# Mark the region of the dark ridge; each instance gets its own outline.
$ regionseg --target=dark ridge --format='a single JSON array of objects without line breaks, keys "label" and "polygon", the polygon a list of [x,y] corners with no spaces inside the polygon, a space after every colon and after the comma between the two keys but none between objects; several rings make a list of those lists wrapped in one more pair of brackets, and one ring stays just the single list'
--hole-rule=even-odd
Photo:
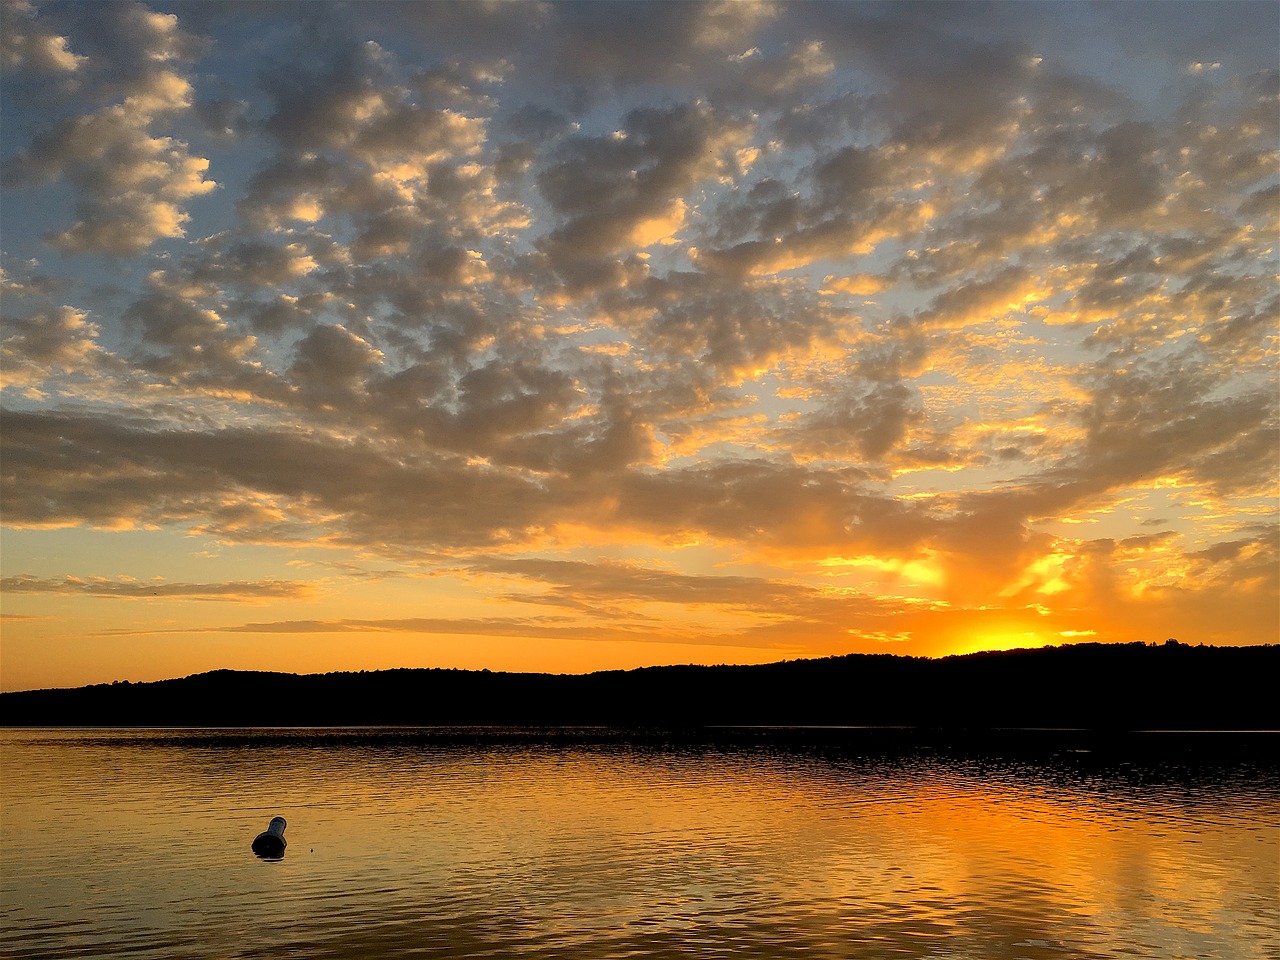
[{"label": "dark ridge", "polygon": [[1245,647],[1192,646],[1171,641],[1160,645],[1090,643],[929,659],[889,655],[854,655],[752,666],[674,666],[570,675],[427,669],[305,675],[222,670],[158,682],[109,684],[0,694],[0,726],[432,726],[443,725],[673,727],[740,726],[899,726],[947,729],[1074,728],[1101,730],[1272,730],[1280,728],[1280,699],[1273,694],[1280,671],[1280,644]]}]

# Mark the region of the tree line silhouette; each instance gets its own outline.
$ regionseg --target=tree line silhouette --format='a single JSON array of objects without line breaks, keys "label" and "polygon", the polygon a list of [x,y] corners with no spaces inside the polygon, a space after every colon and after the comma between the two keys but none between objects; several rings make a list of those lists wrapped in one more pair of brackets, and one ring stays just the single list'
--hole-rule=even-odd
[{"label": "tree line silhouette", "polygon": [[156,682],[110,684],[0,694],[0,726],[191,726],[452,725],[664,727],[849,725],[987,729],[1005,727],[1080,728],[1102,730],[1165,729],[1280,729],[1280,700],[1274,693],[1280,672],[1280,644],[1245,647],[1194,646],[1170,641],[1159,645],[1095,643],[933,658],[859,654],[749,666],[672,666],[571,675],[432,669],[401,669],[307,675],[224,670]]}]

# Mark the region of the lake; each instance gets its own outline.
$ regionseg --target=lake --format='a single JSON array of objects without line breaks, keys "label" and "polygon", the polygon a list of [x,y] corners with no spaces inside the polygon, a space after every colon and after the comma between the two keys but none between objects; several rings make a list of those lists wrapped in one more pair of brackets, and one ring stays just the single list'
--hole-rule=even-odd
[{"label": "lake", "polygon": [[[686,736],[599,730],[377,729],[261,730],[9,730],[0,732],[0,955],[10,958],[308,958],[591,958],[973,958],[1274,958],[1280,955],[1280,735],[1139,733],[1108,741],[1084,733],[1014,732],[969,738],[890,730],[725,730]],[[254,857],[249,844],[276,814],[287,818],[285,857],[273,862]]]}]

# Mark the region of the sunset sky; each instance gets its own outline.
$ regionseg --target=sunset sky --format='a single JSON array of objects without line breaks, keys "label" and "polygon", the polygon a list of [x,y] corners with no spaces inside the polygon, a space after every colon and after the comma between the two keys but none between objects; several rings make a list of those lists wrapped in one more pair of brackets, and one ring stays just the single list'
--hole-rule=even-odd
[{"label": "sunset sky", "polygon": [[929,655],[1093,640],[1276,643],[1280,629],[1277,533],[1280,4],[1264,3],[37,3],[3,4],[2,688],[167,678],[220,667],[308,672],[430,666],[571,672],[672,663],[746,663],[857,652]]}]

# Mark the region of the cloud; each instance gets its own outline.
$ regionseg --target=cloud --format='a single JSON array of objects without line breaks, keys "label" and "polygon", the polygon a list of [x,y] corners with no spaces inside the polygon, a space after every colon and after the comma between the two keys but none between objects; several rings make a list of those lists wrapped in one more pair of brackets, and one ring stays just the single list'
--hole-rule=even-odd
[{"label": "cloud", "polygon": [[191,85],[179,68],[197,54],[196,45],[177,26],[177,16],[150,12],[139,4],[121,3],[102,8],[85,35],[91,54],[75,59],[77,72],[86,72],[85,83],[96,99],[119,99],[98,109],[56,121],[37,133],[29,147],[6,160],[5,175],[16,183],[66,181],[76,190],[76,222],[68,229],[47,233],[48,242],[68,253],[135,254],[161,239],[183,237],[189,217],[184,202],[212,192],[218,184],[206,178],[209,160],[191,153],[187,143],[174,137],[157,135],[153,129],[191,108]]},{"label": "cloud", "polygon": [[256,342],[253,337],[240,335],[225,322],[215,310],[202,306],[199,302],[165,292],[157,291],[145,295],[125,309],[123,319],[138,330],[141,347],[136,361],[143,369],[178,381],[215,379],[224,382],[257,383],[263,392],[269,391],[269,377],[248,358]]},{"label": "cloud", "polygon": [[770,368],[788,358],[804,358],[832,341],[837,323],[821,303],[802,290],[773,288],[765,283],[744,282],[726,285],[696,273],[674,273],[662,278],[652,278],[601,298],[601,306],[637,343],[648,349],[655,360],[675,365],[683,384],[712,372],[720,381],[733,382]]},{"label": "cloud", "polygon": [[868,385],[864,392],[849,391],[844,396],[827,396],[819,410],[799,416],[776,431],[776,442],[809,457],[848,457],[850,448],[857,450],[865,463],[879,462],[905,439],[909,427],[924,420],[920,401],[910,388],[901,382],[885,381]]},{"label": "cloud", "polygon": [[302,390],[315,395],[321,403],[330,396],[348,394],[362,390],[365,376],[380,363],[382,355],[363,339],[338,325],[314,327],[298,345],[296,359],[290,370],[291,378]]},{"label": "cloud", "polygon": [[421,73],[405,84],[400,63],[378,43],[369,41],[340,45],[332,59],[301,69],[295,61],[278,61],[266,71],[263,83],[273,106],[262,127],[278,144],[278,153],[255,174],[238,209],[253,228],[278,232],[333,216],[349,217],[358,230],[348,248],[358,261],[409,253],[419,235],[471,236],[525,222],[521,205],[497,200],[498,172],[480,156],[488,136],[489,99],[475,90],[500,81],[500,75],[458,67]]},{"label": "cloud", "polygon": [[[968,4],[498,4],[278,5],[13,4],[4,7],[7,133],[3,452],[6,525],[38,529],[81,526],[270,546],[282,557],[324,549],[334,562],[452,571],[477,615],[387,618],[361,595],[298,620],[264,617],[262,630],[413,631],[677,639],[679,631],[772,649],[844,649],[909,637],[907,650],[983,631],[1157,631],[1161,603],[1221,634],[1194,606],[1262,610],[1274,512],[1276,240],[1280,73],[1244,21],[1274,22],[1273,9],[1232,7],[1201,37],[1151,11]],[[1141,37],[1097,30],[1117,18],[1142,24]],[[529,604],[534,616],[504,615],[495,602]]]},{"label": "cloud", "polygon": [[983,278],[965,286],[949,289],[935,297],[926,309],[915,314],[910,320],[911,324],[929,328],[953,328],[986,323],[1004,318],[1009,313],[1022,310],[1048,296],[1050,292],[1041,279],[1032,277],[1027,269],[1019,266],[1007,266],[992,276]]},{"label": "cloud", "polygon": [[57,34],[38,22],[34,5],[26,0],[13,0],[0,7],[0,67],[8,71],[26,69],[45,74],[63,74],[77,71],[86,58],[70,51],[66,37]]},{"label": "cloud", "polygon": [[[639,603],[658,603],[682,605],[721,605],[759,612],[767,611],[777,615],[811,601],[819,593],[810,587],[757,577],[690,575],[649,567],[613,562],[596,563],[528,558],[482,560],[475,568],[486,572],[506,575],[521,581],[551,585],[549,592],[537,596],[537,601],[571,608],[604,606],[609,607]],[[511,594],[509,600],[526,602],[531,598],[526,594]]]},{"label": "cloud", "polygon": [[[161,238],[183,237],[188,216],[181,203],[214,190],[217,184],[205,178],[208,160],[190,154],[186,144],[172,138],[150,136],[151,114],[146,106],[126,102],[58,125],[36,139],[31,149],[18,157],[11,171],[18,181],[67,179],[78,189],[77,222],[66,230],[49,234],[50,243],[67,252],[137,253]],[[175,88],[175,99],[161,108],[176,109],[187,107],[181,87]]]},{"label": "cloud", "polygon": [[5,320],[6,335],[0,342],[0,355],[3,359],[3,384],[4,388],[21,387],[35,387],[62,375],[77,373],[92,373],[98,364],[107,362],[106,354],[98,345],[99,328],[85,312],[64,305],[54,311],[33,313],[25,317]]},{"label": "cloud", "polygon": [[557,616],[536,617],[339,619],[335,620],[284,620],[177,629],[137,629],[125,628],[100,631],[97,635],[113,637],[152,634],[244,633],[282,635],[335,634],[379,634],[448,635],[534,639],[573,639],[597,642],[674,643],[691,646],[722,646],[773,647],[773,641],[753,641],[752,637],[730,635],[703,637],[647,625],[579,625]]},{"label": "cloud", "polygon": [[306,597],[314,591],[312,585],[294,581],[242,581],[206,584],[96,577],[39,578],[25,573],[0,580],[0,590],[7,594],[42,594],[79,595],[127,599],[190,599],[206,601],[257,603]]},{"label": "cloud", "polygon": [[[321,518],[345,517],[338,537],[444,548],[450,543],[475,545],[520,538],[545,506],[548,497],[530,480],[492,470],[481,476],[462,459],[417,455],[403,461],[370,443],[241,428],[194,432],[100,418],[6,412],[4,420],[6,523],[39,527],[83,524],[111,528],[179,523],[236,541],[305,542],[330,536]],[[51,462],[40,452],[55,438],[67,455],[61,463]]]},{"label": "cloud", "polygon": [[729,2],[718,1],[699,4],[653,4],[624,2],[605,10],[586,5],[550,5],[561,35],[549,63],[552,77],[579,84],[583,97],[597,97],[616,88],[649,83],[688,84],[707,81],[718,63],[751,47],[757,31],[778,15],[777,5],[763,1]]},{"label": "cloud", "polygon": [[568,138],[556,147],[550,164],[537,177],[540,193],[563,222],[539,243],[553,269],[558,271],[572,290],[582,291],[596,288],[606,276],[617,276],[616,267],[608,271],[602,257],[637,250],[674,239],[683,227],[688,208],[683,195],[701,183],[734,168],[735,150],[746,142],[750,125],[699,102],[667,109],[644,108],[629,112],[620,130],[606,136]]}]

